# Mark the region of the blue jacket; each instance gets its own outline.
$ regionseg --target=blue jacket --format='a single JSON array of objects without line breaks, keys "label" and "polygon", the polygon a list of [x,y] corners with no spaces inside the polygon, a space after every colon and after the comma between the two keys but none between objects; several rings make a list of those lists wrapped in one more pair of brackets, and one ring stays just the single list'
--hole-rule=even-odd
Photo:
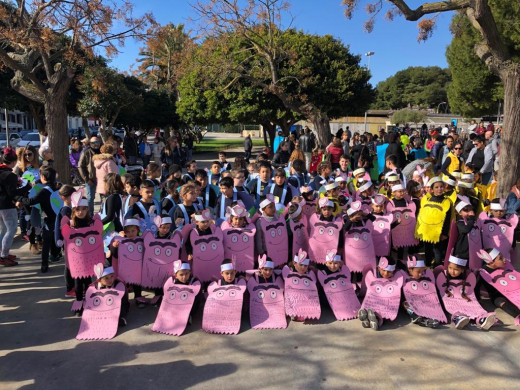
[{"label": "blue jacket", "polygon": [[516,197],[516,195],[512,192],[507,196],[506,201],[506,205],[507,209],[506,216],[508,217],[511,215],[515,214],[515,213],[520,215],[520,199]]}]

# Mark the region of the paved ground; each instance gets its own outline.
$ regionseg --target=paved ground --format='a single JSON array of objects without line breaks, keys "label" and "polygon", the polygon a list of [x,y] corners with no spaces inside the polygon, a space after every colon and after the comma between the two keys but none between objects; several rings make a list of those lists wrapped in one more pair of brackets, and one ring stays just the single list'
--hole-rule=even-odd
[{"label": "paved ground", "polygon": [[490,333],[475,329],[460,331],[448,326],[433,331],[410,324],[404,315],[378,332],[362,328],[357,320],[335,322],[329,309],[325,310],[319,324],[290,323],[287,330],[258,331],[250,329],[248,319],[244,318],[240,334],[236,336],[211,335],[201,331],[201,312],[194,319],[194,323],[182,337],[172,337],[152,332],[151,327],[158,309],[151,307],[139,309],[132,305],[128,325],[111,341],[80,342],[75,340],[80,320],[69,313],[71,301],[64,298],[63,264],[51,265],[51,271],[46,275],[39,274],[39,259],[29,254],[28,245],[17,239],[14,252],[22,259],[18,267],[0,269],[0,389],[48,389],[127,388],[144,389],[171,388],[224,389],[259,388],[351,388],[355,389],[376,388],[404,389],[429,388],[465,389],[476,388],[517,388],[520,375],[520,331],[512,325],[512,319],[500,311],[499,316],[506,323]]},{"label": "paved ground", "polygon": [[13,252],[21,258],[19,267],[0,268],[0,389],[186,389],[263,389],[267,388],[326,389],[436,389],[494,389],[517,388],[520,378],[520,329],[513,326],[511,318],[499,311],[503,325],[487,333],[474,329],[458,331],[448,325],[434,331],[411,325],[404,314],[378,332],[362,328],[357,320],[336,322],[328,308],[317,325],[290,323],[287,330],[258,331],[250,329],[248,318],[243,319],[241,333],[236,336],[212,335],[201,331],[201,312],[197,314],[185,335],[175,338],[150,331],[158,309],[151,307],[137,309],[133,304],[128,319],[129,323],[112,341],[75,341],[80,320],[70,314],[71,299],[64,299],[63,263],[53,264],[48,274],[39,274],[39,259],[31,255],[25,242],[16,238]]}]

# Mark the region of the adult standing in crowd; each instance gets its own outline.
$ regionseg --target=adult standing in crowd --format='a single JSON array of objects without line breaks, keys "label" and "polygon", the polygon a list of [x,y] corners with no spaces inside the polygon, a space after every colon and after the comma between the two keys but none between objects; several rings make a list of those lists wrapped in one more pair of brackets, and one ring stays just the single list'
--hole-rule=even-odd
[{"label": "adult standing in crowd", "polygon": [[128,130],[123,142],[123,146],[127,159],[128,165],[137,165],[137,160],[139,153],[139,148],[137,139],[134,129]]},{"label": "adult standing in crowd", "polygon": [[16,256],[9,254],[17,227],[18,221],[18,214],[15,206],[18,196],[18,176],[12,172],[17,163],[17,157],[13,149],[7,148],[4,152],[2,164],[0,164],[0,243],[1,247],[0,256],[0,264],[7,267],[14,266],[18,264],[15,260]]},{"label": "adult standing in crowd", "polygon": [[344,131],[341,136],[342,147],[343,149],[343,154],[349,158],[350,160],[350,154],[349,137],[348,133],[345,131]]},{"label": "adult standing in crowd", "polygon": [[306,170],[308,172],[310,167],[312,152],[315,146],[313,138],[311,136],[311,130],[306,125],[302,133],[304,134],[300,136],[299,143],[299,147],[301,151],[305,154],[305,158]]},{"label": "adult standing in crowd", "polygon": [[186,157],[187,161],[192,161],[194,143],[194,139],[192,135],[188,130],[184,136],[184,141],[186,153]]},{"label": "adult standing in crowd", "polygon": [[165,148],[165,144],[162,140],[162,138],[156,136],[154,139],[154,142],[152,146],[153,158],[154,162],[159,163],[161,163],[161,154],[164,148]]},{"label": "adult standing in crowd", "polygon": [[146,134],[141,134],[140,137],[139,149],[139,153],[143,162],[143,167],[147,167],[151,160],[152,154],[152,149],[150,144],[148,143]]},{"label": "adult standing in crowd", "polygon": [[176,137],[175,136],[169,138],[166,146],[161,153],[161,161],[162,165],[167,171],[170,166],[174,164],[178,165],[182,167],[186,164],[186,156],[182,148],[180,147]]},{"label": "adult standing in crowd", "polygon": [[395,155],[397,158],[397,165],[399,169],[403,169],[406,164],[406,156],[402,148],[400,143],[400,139],[398,133],[393,132],[389,133],[387,138],[389,144],[386,150],[385,155],[385,159],[390,155]]},{"label": "adult standing in crowd", "polygon": [[334,137],[332,141],[326,148],[326,152],[330,155],[330,159],[332,168],[333,171],[339,168],[339,163],[340,159],[343,154],[343,150],[341,141],[338,137]]},{"label": "adult standing in crowd", "polygon": [[486,145],[485,140],[482,136],[478,136],[474,142],[474,147],[471,151],[468,157],[467,164],[471,163],[473,165],[475,172],[480,172],[482,177],[482,184],[486,185],[490,183],[492,177],[493,169],[494,157],[491,145]]},{"label": "adult standing in crowd", "polygon": [[93,215],[94,213],[94,203],[96,192],[96,170],[94,166],[93,160],[93,156],[100,153],[100,149],[101,143],[98,137],[91,137],[89,142],[89,146],[83,149],[79,162],[79,171],[82,178],[86,185],[86,195],[89,205],[90,214]]},{"label": "adult standing in crowd", "polygon": [[253,144],[250,133],[245,137],[244,142],[244,144],[245,158],[248,163],[251,156],[253,145]]},{"label": "adult standing in crowd", "polygon": [[114,157],[116,151],[112,144],[107,143],[101,146],[100,153],[92,157],[96,171],[96,192],[100,194],[103,198],[105,195],[105,176],[109,173],[118,173],[119,170]]}]

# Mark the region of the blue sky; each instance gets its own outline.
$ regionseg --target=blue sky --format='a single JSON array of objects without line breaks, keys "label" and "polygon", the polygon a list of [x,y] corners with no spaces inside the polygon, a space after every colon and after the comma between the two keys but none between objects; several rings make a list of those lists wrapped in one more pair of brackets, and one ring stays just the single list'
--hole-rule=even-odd
[{"label": "blue sky", "polygon": [[[378,16],[374,30],[371,34],[363,32],[363,23],[368,18],[363,6],[359,8],[351,20],[345,18],[340,0],[291,0],[291,12],[294,19],[292,26],[308,33],[321,35],[330,34],[339,39],[345,44],[350,46],[351,53],[362,55],[362,65],[368,66],[368,58],[362,54],[371,51],[375,53],[370,60],[370,68],[372,75],[371,83],[374,85],[401,70],[411,66],[434,66],[447,67],[445,51],[452,38],[448,27],[453,13],[440,14],[432,38],[422,43],[417,43],[417,23],[407,21],[398,16],[391,23]],[[136,14],[152,11],[159,23],[164,24],[171,22],[175,24],[184,23],[187,29],[196,29],[196,24],[189,19],[197,17],[188,0],[137,0],[135,7]],[[118,56],[112,60],[111,65],[125,72],[134,64],[138,54],[140,43],[128,40]],[[418,4],[417,1],[410,4]]]}]

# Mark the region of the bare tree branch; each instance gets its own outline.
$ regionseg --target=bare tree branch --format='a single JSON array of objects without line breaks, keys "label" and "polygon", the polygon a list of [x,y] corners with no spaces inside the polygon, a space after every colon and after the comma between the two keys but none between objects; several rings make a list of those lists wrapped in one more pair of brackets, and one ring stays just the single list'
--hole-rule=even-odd
[{"label": "bare tree branch", "polygon": [[392,3],[401,11],[406,19],[410,21],[416,21],[425,15],[441,12],[459,10],[471,6],[472,0],[453,0],[441,1],[430,3],[425,3],[421,5],[415,9],[410,8],[405,0],[388,0]]}]

